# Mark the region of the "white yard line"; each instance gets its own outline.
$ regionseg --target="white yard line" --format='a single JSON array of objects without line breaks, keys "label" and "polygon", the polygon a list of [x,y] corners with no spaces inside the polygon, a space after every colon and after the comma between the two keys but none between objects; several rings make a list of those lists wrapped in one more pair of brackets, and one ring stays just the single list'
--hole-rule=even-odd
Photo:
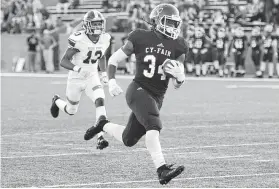
[{"label": "white yard line", "polygon": [[[264,79],[250,78],[227,78],[209,77],[201,78],[191,77],[187,77],[186,80],[201,81],[227,81],[252,82],[262,82],[260,81],[269,82],[279,82],[279,79],[276,78],[272,79],[262,78]],[[27,73],[0,73],[0,76],[3,77],[18,77],[45,78],[65,78],[69,75],[65,74],[53,74]],[[120,79],[129,79],[129,80],[134,78],[134,76],[121,75],[117,75],[117,78]]]},{"label": "white yard line", "polygon": [[[130,151],[127,147],[127,150],[122,150],[116,151],[118,150],[112,151],[97,152],[77,153],[73,153],[53,154],[46,154],[38,155],[18,156],[13,156],[1,157],[1,159],[5,159],[30,158],[52,157],[67,156],[87,155],[94,154],[100,154],[104,153],[109,154],[126,153],[125,154],[133,152],[146,152],[146,149],[144,148],[139,148],[131,150]],[[194,146],[176,147],[164,148],[163,151],[181,150],[182,149],[196,149],[213,148],[232,147],[252,146],[264,146],[275,145],[279,145],[279,142],[274,142],[272,143],[253,143],[241,144],[221,145],[201,146]]]},{"label": "white yard line", "polygon": [[[124,184],[141,183],[147,183],[158,182],[158,180],[132,180],[128,181],[125,181],[99,182],[88,183],[72,184],[52,185],[48,186],[43,186],[43,188],[48,188],[52,187],[56,188],[63,187],[71,187],[71,188],[83,186],[110,185]],[[255,177],[270,176],[274,176],[279,175],[279,173],[260,173],[256,174],[240,175],[230,175],[212,176],[208,176],[181,178],[174,179],[171,181],[177,181],[196,180],[215,179],[217,179],[234,178],[243,177]]]},{"label": "white yard line", "polygon": [[211,157],[205,158],[208,159],[225,159],[240,158],[246,157],[250,157],[253,155],[239,155],[235,156],[223,156]]},{"label": "white yard line", "polygon": [[279,85],[227,85],[226,88],[233,89],[243,88],[252,89],[279,89]]},{"label": "white yard line", "polygon": [[[262,123],[237,123],[231,124],[227,123],[223,124],[208,124],[203,125],[199,124],[200,125],[195,125],[187,126],[183,125],[172,127],[164,127],[164,130],[182,129],[186,129],[205,128],[209,128],[228,127],[235,127],[239,126],[243,127],[248,126],[253,126],[272,125],[279,125],[279,122],[266,122]],[[85,132],[80,130],[70,131],[59,131],[55,130],[53,131],[46,132],[28,133],[24,133],[8,134],[4,134],[0,136],[3,137],[20,136],[39,135],[47,135],[62,134],[81,133]],[[165,124],[169,124],[168,122]],[[6,142],[5,144],[7,144]]]}]

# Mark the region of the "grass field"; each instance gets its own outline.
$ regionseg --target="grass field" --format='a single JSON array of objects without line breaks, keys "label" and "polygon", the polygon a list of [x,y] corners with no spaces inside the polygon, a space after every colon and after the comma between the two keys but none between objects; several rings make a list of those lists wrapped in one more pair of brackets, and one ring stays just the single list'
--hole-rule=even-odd
[{"label": "grass field", "polygon": [[[185,172],[164,187],[279,187],[279,80],[264,81],[258,80],[228,80],[194,79],[189,80],[180,90],[174,90],[171,85],[166,97],[161,113],[164,125],[161,135],[161,141],[167,163],[185,164]],[[96,140],[85,142],[83,137],[85,130],[95,122],[95,110],[92,102],[86,97],[81,100],[79,111],[73,118],[63,114],[58,119],[54,119],[50,116],[49,109],[53,94],[58,93],[64,98],[66,83],[66,77],[14,77],[6,76],[1,78],[2,86],[1,159],[1,187],[156,187],[160,187],[152,161],[145,147],[143,138],[136,146],[129,148],[125,147],[113,138],[106,136],[110,143],[110,147],[102,151],[96,150]],[[105,88],[107,96],[107,109],[110,120],[116,123],[125,124],[130,112],[122,95],[116,98],[110,98]],[[131,78],[119,79],[119,83],[125,90]]]}]

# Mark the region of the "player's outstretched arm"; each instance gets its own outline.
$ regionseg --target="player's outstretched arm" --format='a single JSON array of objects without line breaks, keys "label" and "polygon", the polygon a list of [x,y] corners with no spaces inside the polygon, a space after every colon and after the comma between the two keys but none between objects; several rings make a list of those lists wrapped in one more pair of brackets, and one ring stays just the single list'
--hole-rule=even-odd
[{"label": "player's outstretched arm", "polygon": [[124,46],[123,46],[114,53],[112,55],[108,61],[108,69],[109,87],[109,91],[111,95],[112,96],[116,96],[122,93],[123,92],[121,88],[117,85],[115,78],[115,76],[118,64],[123,61],[134,52],[133,44],[128,40],[125,44]]}]

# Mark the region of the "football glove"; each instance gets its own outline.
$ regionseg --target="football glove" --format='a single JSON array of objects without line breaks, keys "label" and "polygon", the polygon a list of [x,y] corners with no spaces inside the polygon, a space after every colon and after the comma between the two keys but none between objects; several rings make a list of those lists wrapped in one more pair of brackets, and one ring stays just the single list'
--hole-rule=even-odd
[{"label": "football glove", "polygon": [[165,72],[171,75],[179,82],[183,82],[185,80],[184,65],[181,63],[177,61],[173,60],[172,59],[171,64],[167,64],[165,68]]},{"label": "football glove", "polygon": [[104,84],[102,85],[107,85],[108,83],[108,77],[106,72],[102,72],[101,75],[100,80],[101,78],[101,82]]},{"label": "football glove", "polygon": [[115,79],[110,79],[108,82],[109,92],[111,96],[116,96],[120,95],[123,91],[118,84],[117,84]]}]

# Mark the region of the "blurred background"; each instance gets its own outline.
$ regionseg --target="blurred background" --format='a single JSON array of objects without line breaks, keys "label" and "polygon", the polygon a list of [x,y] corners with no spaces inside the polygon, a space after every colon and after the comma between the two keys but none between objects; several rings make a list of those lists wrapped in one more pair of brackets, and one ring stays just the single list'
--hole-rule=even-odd
[{"label": "blurred background", "polygon": [[[249,37],[253,27],[259,26],[263,28],[268,23],[272,24],[274,32],[279,22],[279,0],[172,0],[67,0],[1,0],[1,34],[2,38],[1,45],[1,63],[2,72],[44,72],[48,73],[59,72],[67,72],[63,69],[60,69],[59,62],[63,52],[67,49],[67,38],[73,30],[81,21],[84,14],[89,10],[95,9],[103,13],[107,20],[106,30],[113,36],[110,49],[107,58],[125,42],[126,37],[129,32],[137,28],[149,28],[148,24],[142,20],[148,20],[149,13],[158,3],[170,3],[175,5],[179,9],[183,22],[181,36],[187,39],[189,25],[203,27],[208,36],[210,29],[218,23],[225,27],[228,35],[233,32],[235,26],[242,26]],[[134,67],[131,62],[134,62],[133,57],[119,66],[119,72],[126,74],[134,74]],[[247,55],[245,68],[247,74],[254,74],[255,70],[254,66],[249,55]],[[54,69],[49,69],[45,67],[47,61],[53,64]],[[212,61],[209,50],[207,61],[210,65]],[[52,56],[43,52],[52,48]],[[233,60],[229,57],[226,62],[230,64]],[[247,54],[251,53],[249,50]]]}]

